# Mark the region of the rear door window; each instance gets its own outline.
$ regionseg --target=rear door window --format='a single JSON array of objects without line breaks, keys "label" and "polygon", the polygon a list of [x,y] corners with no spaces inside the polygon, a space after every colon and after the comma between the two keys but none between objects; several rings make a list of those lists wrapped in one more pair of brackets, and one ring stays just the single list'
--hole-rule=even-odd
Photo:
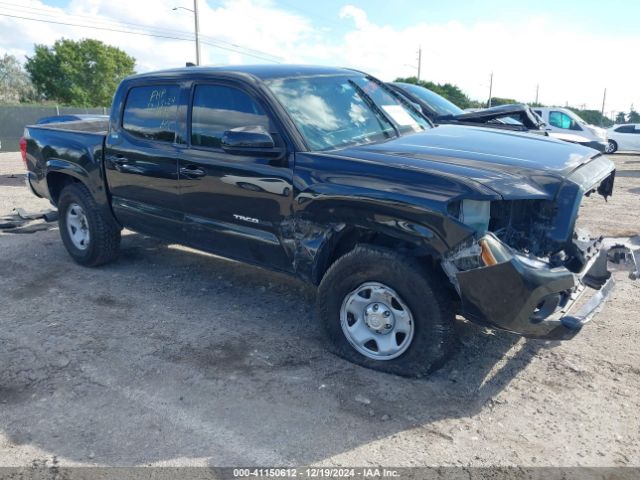
[{"label": "rear door window", "polygon": [[123,129],[135,136],[151,140],[169,142],[174,142],[176,133],[177,115],[177,103],[180,87],[176,85],[154,85],[131,88],[128,94],[124,110],[122,122]]}]

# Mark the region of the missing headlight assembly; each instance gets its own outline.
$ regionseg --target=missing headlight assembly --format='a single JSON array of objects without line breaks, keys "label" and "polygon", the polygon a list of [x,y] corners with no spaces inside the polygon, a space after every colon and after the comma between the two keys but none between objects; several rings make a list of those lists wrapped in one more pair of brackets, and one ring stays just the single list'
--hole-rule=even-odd
[{"label": "missing headlight assembly", "polygon": [[561,250],[563,245],[552,239],[548,235],[552,228],[552,223],[558,211],[558,207],[554,202],[545,200],[514,200],[510,201],[496,201],[491,203],[491,210],[489,230],[495,234],[499,239],[516,250],[538,257],[549,257]]},{"label": "missing headlight assembly", "polygon": [[[553,199],[509,199],[486,202],[475,200],[463,200],[450,207],[449,212],[475,232],[455,247],[442,259],[441,266],[461,297],[462,313],[469,319],[530,337],[548,339],[569,339],[583,327],[604,304],[615,286],[611,271],[618,269],[629,270],[631,278],[638,278],[639,248],[628,242],[600,237],[592,238],[588,232],[574,228],[582,198],[596,192],[606,199],[611,193],[615,171],[604,169],[603,162],[596,162],[585,171],[579,169],[559,187]],[[592,295],[579,307],[578,300],[590,291]]]},{"label": "missing headlight assembly", "polygon": [[[598,249],[589,258],[580,272],[575,273],[563,266],[554,266],[548,261],[518,252],[503,243],[491,232],[478,237],[472,236],[450,252],[442,262],[443,268],[460,295],[463,314],[470,319],[529,337],[558,340],[571,338],[597,313],[613,290],[614,282],[610,269],[623,269],[631,271],[630,278],[637,278],[640,259],[637,247],[610,239],[600,240]],[[594,294],[579,309],[575,308],[579,299],[591,289]]]}]

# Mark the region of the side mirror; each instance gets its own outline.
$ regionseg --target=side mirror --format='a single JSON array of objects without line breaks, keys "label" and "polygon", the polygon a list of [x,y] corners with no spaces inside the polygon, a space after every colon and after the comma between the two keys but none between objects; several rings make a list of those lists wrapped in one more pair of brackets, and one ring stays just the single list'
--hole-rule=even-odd
[{"label": "side mirror", "polygon": [[245,127],[238,127],[224,132],[221,141],[221,146],[224,151],[234,154],[249,154],[268,155],[279,154],[282,150],[276,147],[272,136],[261,126],[249,126]]}]

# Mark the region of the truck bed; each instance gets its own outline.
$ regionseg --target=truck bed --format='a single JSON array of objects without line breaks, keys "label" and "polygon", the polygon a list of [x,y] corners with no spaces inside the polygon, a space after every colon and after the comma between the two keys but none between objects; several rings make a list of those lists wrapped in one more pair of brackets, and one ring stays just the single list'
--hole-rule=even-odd
[{"label": "truck bed", "polygon": [[104,178],[102,171],[102,166],[104,142],[109,128],[108,120],[84,120],[54,123],[30,125],[25,128],[27,176],[27,183],[35,194],[49,199],[55,204],[57,200],[56,195],[60,192],[50,190],[47,180],[47,175],[55,174],[59,171],[69,172],[79,180],[85,182],[96,199],[102,199],[106,198]]},{"label": "truck bed", "polygon": [[55,130],[75,131],[76,132],[93,133],[103,135],[107,134],[109,126],[109,120],[100,120],[84,120],[61,122],[56,122],[40,125],[32,125],[28,128],[39,128]]}]

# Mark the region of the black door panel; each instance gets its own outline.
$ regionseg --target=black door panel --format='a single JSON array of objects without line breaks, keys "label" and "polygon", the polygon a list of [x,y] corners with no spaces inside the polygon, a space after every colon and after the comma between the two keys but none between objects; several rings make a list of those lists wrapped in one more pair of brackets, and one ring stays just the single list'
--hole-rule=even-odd
[{"label": "black door panel", "polygon": [[281,222],[290,215],[292,196],[291,170],[282,164],[282,159],[247,157],[187,148],[183,153],[179,164],[195,166],[206,174],[196,177],[183,175],[180,167],[180,183],[181,199],[185,215],[185,228],[187,232],[187,241],[194,247],[255,263],[270,264],[276,268],[290,270],[291,263],[280,242],[279,235]]},{"label": "black door panel", "polygon": [[195,108],[192,112],[193,128],[190,134],[190,146],[182,151],[179,162],[180,194],[184,212],[187,242],[194,247],[231,257],[288,271],[292,271],[292,263],[283,246],[280,236],[282,222],[291,215],[292,195],[292,169],[284,155],[279,158],[271,156],[229,154],[221,149],[221,139],[225,131],[236,127],[259,126],[279,137],[268,116],[253,97],[239,88],[227,85],[195,85],[193,99]]},{"label": "black door panel", "polygon": [[180,150],[175,141],[177,106],[180,89],[178,85],[147,85],[132,88],[128,95],[122,117],[122,125],[107,137],[105,155],[106,175],[115,215],[124,226],[139,231],[177,241],[183,241],[183,215],[179,198],[178,158]]}]

